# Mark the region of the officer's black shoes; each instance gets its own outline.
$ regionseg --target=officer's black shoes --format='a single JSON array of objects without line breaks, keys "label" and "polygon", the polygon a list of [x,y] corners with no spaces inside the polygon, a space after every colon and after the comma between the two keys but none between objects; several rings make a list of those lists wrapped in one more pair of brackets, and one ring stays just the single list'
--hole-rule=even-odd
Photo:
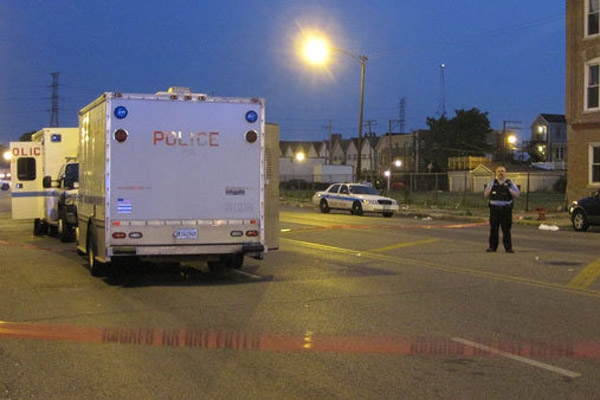
[{"label": "officer's black shoes", "polygon": [[514,253],[516,252],[512,249],[508,249],[507,248],[506,253]]},{"label": "officer's black shoes", "polygon": [[496,252],[496,249],[489,248],[485,250],[487,251],[485,252]]}]

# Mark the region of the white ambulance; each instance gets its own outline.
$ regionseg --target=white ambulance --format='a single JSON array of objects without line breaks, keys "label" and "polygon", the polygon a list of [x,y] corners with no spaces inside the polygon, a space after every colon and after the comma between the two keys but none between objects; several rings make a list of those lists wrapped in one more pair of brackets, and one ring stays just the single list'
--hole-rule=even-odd
[{"label": "white ambulance", "polygon": [[80,111],[80,181],[78,201],[78,252],[86,254],[91,274],[97,276],[118,273],[123,261],[132,258],[158,262],[167,261],[206,260],[211,270],[242,267],[244,255],[262,259],[264,252],[278,248],[278,126],[271,126],[266,131],[264,99],[255,98],[222,98],[193,93],[187,88],[172,88],[167,92],[152,94],[106,93]]},{"label": "white ambulance", "polygon": [[10,142],[11,159],[12,213],[12,219],[34,219],[34,235],[41,235],[49,231],[53,234],[58,234],[63,241],[69,241],[73,235],[76,223],[75,210],[75,194],[78,183],[78,170],[77,157],[79,132],[79,128],[44,128],[32,135],[32,142]]}]

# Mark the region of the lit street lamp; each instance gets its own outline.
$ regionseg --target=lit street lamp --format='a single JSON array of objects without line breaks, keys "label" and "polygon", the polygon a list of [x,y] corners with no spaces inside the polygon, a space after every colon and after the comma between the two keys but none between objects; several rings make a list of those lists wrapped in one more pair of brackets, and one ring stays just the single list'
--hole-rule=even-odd
[{"label": "lit street lamp", "polygon": [[303,162],[305,159],[305,155],[303,152],[299,152],[290,158],[291,162],[291,165],[292,179],[296,179],[296,178],[294,170],[294,160],[296,160],[298,162]]},{"label": "lit street lamp", "polygon": [[[387,179],[387,189],[388,193],[390,192],[391,180],[391,174],[392,176],[391,169],[392,169],[391,166],[388,170],[384,171],[384,175]],[[394,167],[400,168],[402,164],[402,161],[400,160],[395,160],[393,164]]]},{"label": "lit street lamp", "polygon": [[304,49],[304,57],[312,64],[322,64],[326,63],[329,53],[333,51],[341,53],[358,62],[361,66],[361,90],[360,99],[359,122],[358,128],[357,181],[361,181],[362,139],[363,111],[364,97],[365,73],[365,64],[368,59],[368,57],[364,55],[355,55],[339,48],[330,47],[328,43],[324,40],[319,38],[311,38],[306,43]]},{"label": "lit street lamp", "polygon": [[7,151],[3,153],[3,157],[5,161],[10,161],[12,157],[12,155],[10,151]]}]

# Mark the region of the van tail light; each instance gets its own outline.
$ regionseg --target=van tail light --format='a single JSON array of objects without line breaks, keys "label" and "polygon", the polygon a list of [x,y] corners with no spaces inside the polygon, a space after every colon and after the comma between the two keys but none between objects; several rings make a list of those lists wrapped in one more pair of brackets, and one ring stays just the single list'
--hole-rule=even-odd
[{"label": "van tail light", "polygon": [[251,237],[257,237],[258,235],[258,231],[254,230],[248,230],[250,231],[246,231],[246,236]]},{"label": "van tail light", "polygon": [[124,232],[116,232],[112,234],[112,237],[115,239],[121,239],[126,238],[126,233]]}]

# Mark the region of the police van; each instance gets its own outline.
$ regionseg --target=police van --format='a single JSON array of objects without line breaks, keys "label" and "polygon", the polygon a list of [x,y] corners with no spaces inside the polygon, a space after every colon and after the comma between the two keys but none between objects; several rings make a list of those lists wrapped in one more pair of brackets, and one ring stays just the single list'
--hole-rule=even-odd
[{"label": "police van", "polygon": [[34,219],[33,235],[41,235],[48,232],[55,235],[59,235],[62,241],[70,241],[74,236],[76,221],[75,199],[78,182],[78,171],[77,154],[79,142],[79,128],[44,128],[32,135],[31,142],[10,142],[12,192],[11,196],[12,212],[12,219]]},{"label": "police van", "polygon": [[206,260],[211,270],[242,267],[245,256],[261,259],[265,253],[278,248],[278,126],[265,124],[265,99],[213,97],[192,92],[186,88],[173,88],[155,94],[105,93],[79,112],[80,133],[77,250],[86,256],[92,276],[101,276],[119,272],[125,260],[132,258],[150,261],[167,261]]}]

